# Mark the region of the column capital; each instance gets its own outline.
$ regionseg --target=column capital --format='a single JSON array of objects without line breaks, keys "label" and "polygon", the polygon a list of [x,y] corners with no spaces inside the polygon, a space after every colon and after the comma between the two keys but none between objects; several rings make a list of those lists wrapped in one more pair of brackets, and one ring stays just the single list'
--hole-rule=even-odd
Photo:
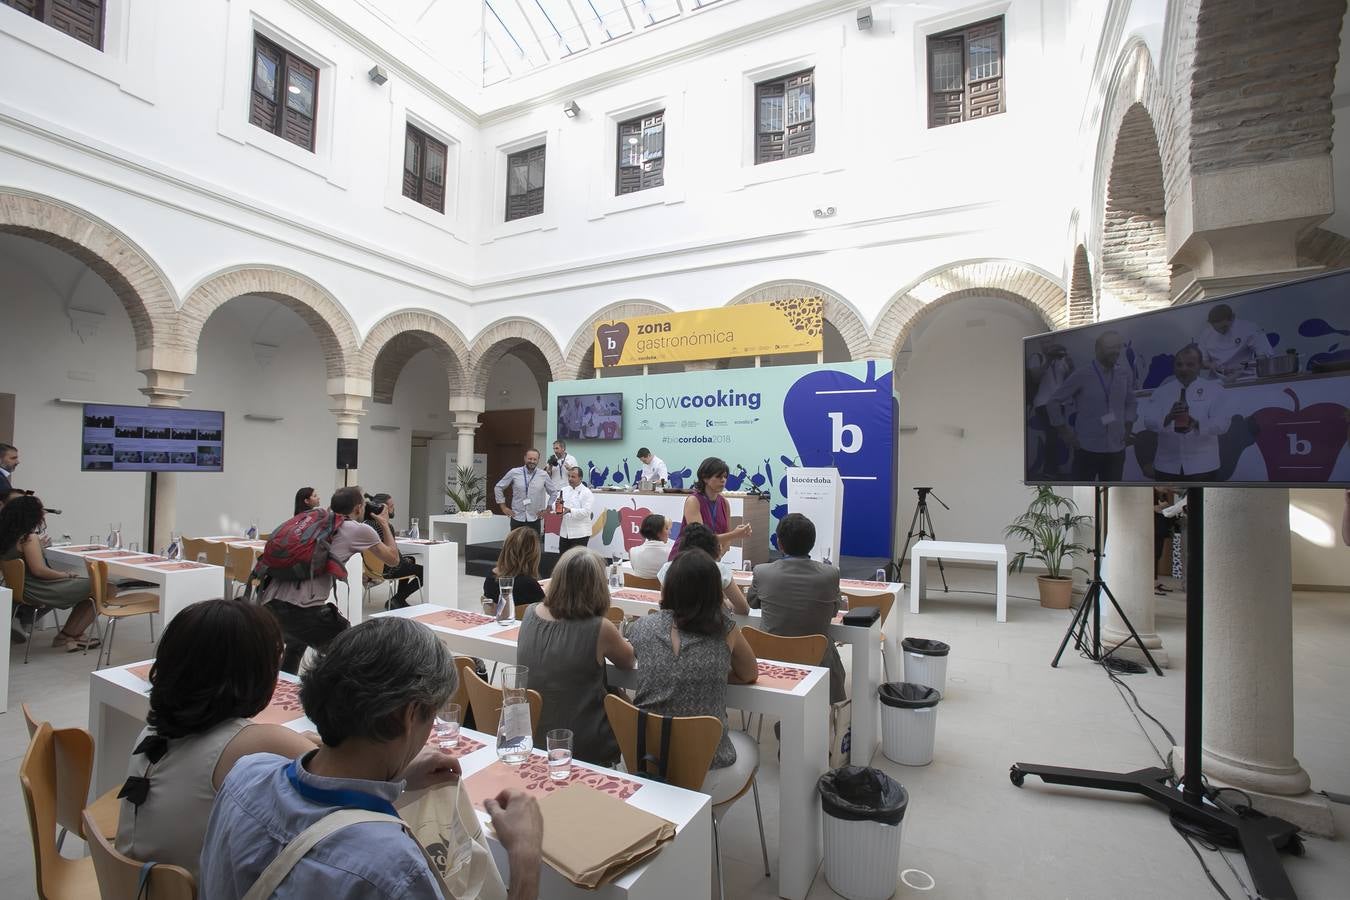
[{"label": "column capital", "polygon": [[336,417],[339,428],[339,437],[357,437],[356,431],[361,419],[367,412],[364,406],[365,397],[355,394],[334,393],[329,395],[333,403],[329,410]]},{"label": "column capital", "polygon": [[448,403],[448,409],[458,417],[462,414],[467,415],[471,414],[476,416],[486,411],[486,399],[479,397],[463,395],[459,396],[450,396]]},{"label": "column capital", "polygon": [[187,373],[155,369],[141,369],[147,380],[147,386],[138,390],[149,398],[149,405],[157,407],[177,407],[192,392],[186,387]]}]

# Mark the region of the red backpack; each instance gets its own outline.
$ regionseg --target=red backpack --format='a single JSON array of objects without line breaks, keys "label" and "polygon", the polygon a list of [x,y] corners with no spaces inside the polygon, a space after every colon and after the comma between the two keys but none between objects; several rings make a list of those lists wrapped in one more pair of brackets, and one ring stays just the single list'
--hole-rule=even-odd
[{"label": "red backpack", "polygon": [[300,581],[312,579],[321,574],[329,574],[344,581],[347,577],[346,566],[331,557],[331,542],[346,517],[323,509],[312,509],[296,515],[275,529],[266,544],[251,574],[245,596],[249,598],[255,587],[261,587],[271,580],[288,581]]}]

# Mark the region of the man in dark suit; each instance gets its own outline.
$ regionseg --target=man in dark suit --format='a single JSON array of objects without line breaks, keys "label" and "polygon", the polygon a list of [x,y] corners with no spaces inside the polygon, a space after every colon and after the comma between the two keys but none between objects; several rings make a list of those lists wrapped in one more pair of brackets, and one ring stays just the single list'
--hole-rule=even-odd
[{"label": "man in dark suit", "polygon": [[19,454],[17,448],[10,444],[0,442],[0,496],[7,494],[11,488],[11,478],[19,462]]},{"label": "man in dark suit", "polygon": [[[800,513],[789,513],[780,522],[776,531],[779,549],[784,555],[781,560],[756,566],[747,598],[749,605],[763,610],[763,629],[770,633],[783,636],[827,635],[827,627],[840,607],[840,575],[837,568],[808,558],[816,538],[814,523]],[[831,638],[820,665],[830,668],[830,702],[835,703],[846,699],[844,667]]]}]

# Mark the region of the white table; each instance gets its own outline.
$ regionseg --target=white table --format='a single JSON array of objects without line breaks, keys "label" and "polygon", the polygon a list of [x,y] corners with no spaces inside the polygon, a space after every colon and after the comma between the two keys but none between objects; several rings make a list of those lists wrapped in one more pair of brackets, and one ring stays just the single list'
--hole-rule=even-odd
[{"label": "white table", "polygon": [[[195,602],[223,597],[224,571],[223,567],[200,563],[195,568],[172,570],[157,567],[181,561],[165,560],[161,562],[131,563],[124,560],[144,557],[148,554],[131,554],[124,558],[104,558],[111,576],[135,579],[155,584],[160,590],[162,621],[165,626],[180,611]],[[87,575],[86,559],[89,555],[107,552],[107,548],[99,547],[92,550],[52,546],[45,551],[47,560],[53,567]]]},{"label": "white table", "polygon": [[428,516],[429,537],[437,539],[447,539],[452,541],[462,549],[469,544],[491,543],[505,540],[510,528],[510,518],[502,515],[480,516],[476,515],[451,514]]},{"label": "white table", "polygon": [[[453,541],[424,539],[415,541],[404,538],[395,538],[399,553],[414,556],[423,568],[424,579],[421,592],[412,596],[422,602],[453,608],[458,605],[458,583],[459,567],[457,546]],[[362,557],[356,553],[346,563],[348,575],[346,589],[339,588],[338,604],[351,624],[357,625],[364,617],[363,600],[364,594]]]},{"label": "white table", "polygon": [[[3,648],[0,648],[0,713],[7,711],[8,700],[10,641],[6,638]],[[0,586],[0,607],[7,613],[12,613],[12,592],[8,587]]]},{"label": "white table", "polygon": [[918,615],[920,599],[923,595],[924,559],[929,558],[953,559],[994,563],[996,570],[996,622],[1006,622],[1007,584],[1007,548],[1001,544],[989,544],[943,541],[923,540],[914,544],[911,551],[910,613]]},{"label": "white table", "polygon": [[[682,900],[701,892],[690,885],[711,885],[712,820],[709,796],[650,781],[625,801],[676,824],[676,838],[653,857],[597,891],[583,891],[557,874],[551,867],[543,866],[540,896],[616,900]],[[95,774],[91,799],[125,780],[127,765],[135,738],[143,727],[148,710],[149,684],[131,670],[151,664],[147,661],[91,673],[89,725],[96,742]],[[464,729],[462,734],[486,745],[459,758],[463,775],[467,778],[496,762],[495,736]],[[510,878],[505,852],[488,829],[490,847],[505,878]],[[315,729],[308,717],[301,716],[281,724],[296,731],[311,731]],[[596,771],[606,771],[577,760],[573,766]],[[295,683],[296,677],[280,672],[279,679]],[[490,819],[480,811],[479,818],[486,825]],[[535,756],[546,757],[544,750],[535,749]]]},{"label": "white table", "polygon": [[[822,860],[821,813],[815,785],[828,767],[828,725],[829,671],[824,667],[791,666],[808,673],[791,691],[759,685],[728,685],[727,706],[780,718],[781,724],[779,797],[779,895],[790,900],[804,900]],[[452,651],[514,665],[518,646],[511,632],[519,627],[519,621],[501,625],[491,622],[463,630],[431,626]],[[440,611],[441,607],[426,604],[374,615],[412,618]],[[635,688],[636,671],[608,667],[609,684]],[[699,883],[682,883],[684,896],[689,896]]]}]

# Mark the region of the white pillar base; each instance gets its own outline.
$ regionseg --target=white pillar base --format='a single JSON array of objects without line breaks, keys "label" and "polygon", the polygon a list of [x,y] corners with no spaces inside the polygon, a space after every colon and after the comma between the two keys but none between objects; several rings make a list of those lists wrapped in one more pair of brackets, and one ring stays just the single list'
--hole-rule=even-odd
[{"label": "white pillar base", "polygon": [[[1152,492],[1150,488],[1128,488],[1112,487],[1108,494],[1108,528],[1102,577],[1143,643],[1160,667],[1169,666],[1169,658],[1156,631],[1155,617],[1156,597],[1154,593],[1153,526]],[[1107,598],[1102,596],[1102,642],[1104,650],[1120,645],[1113,655],[1147,665],[1147,660]]]},{"label": "white pillar base", "polygon": [[[1326,837],[1335,836],[1334,822],[1329,802],[1325,796],[1308,790],[1310,776],[1297,764],[1292,771],[1276,771],[1245,765],[1232,760],[1225,760],[1208,751],[1204,751],[1202,769],[1211,787],[1230,787],[1242,791],[1250,797],[1254,807],[1261,812],[1289,821],[1308,833]],[[1184,769],[1184,750],[1176,746],[1173,750],[1174,771],[1179,777]],[[1229,802],[1246,802],[1241,796],[1227,792],[1224,799]]]}]

